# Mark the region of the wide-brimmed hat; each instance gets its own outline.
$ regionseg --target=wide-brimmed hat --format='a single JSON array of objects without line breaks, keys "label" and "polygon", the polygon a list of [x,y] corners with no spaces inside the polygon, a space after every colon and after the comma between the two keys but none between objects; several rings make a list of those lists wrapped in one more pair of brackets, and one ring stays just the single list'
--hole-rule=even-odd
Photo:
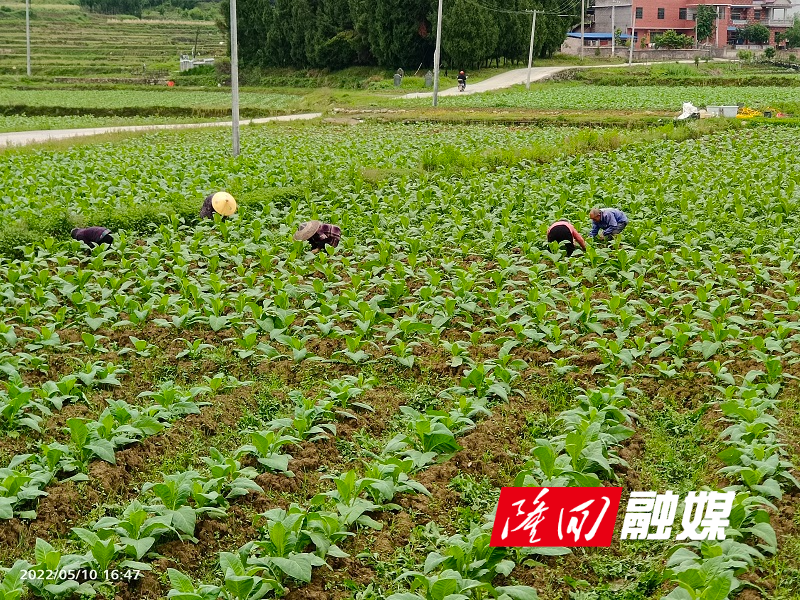
[{"label": "wide-brimmed hat", "polygon": [[222,191],[215,193],[212,197],[211,202],[215,212],[223,216],[229,216],[236,212],[237,208],[237,204],[233,196],[226,192]]},{"label": "wide-brimmed hat", "polygon": [[320,229],[322,222],[318,220],[312,220],[300,225],[296,233],[294,234],[293,239],[299,241],[304,241],[310,238]]}]

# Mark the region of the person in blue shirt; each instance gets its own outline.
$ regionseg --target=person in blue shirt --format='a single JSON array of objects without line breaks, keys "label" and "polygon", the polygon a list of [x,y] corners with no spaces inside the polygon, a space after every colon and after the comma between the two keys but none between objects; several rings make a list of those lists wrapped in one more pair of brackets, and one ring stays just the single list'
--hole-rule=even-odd
[{"label": "person in blue shirt", "polygon": [[601,232],[604,237],[610,239],[614,236],[622,232],[628,223],[628,218],[621,210],[614,208],[603,208],[593,207],[589,213],[590,218],[593,222],[592,228],[588,236],[594,238]]}]

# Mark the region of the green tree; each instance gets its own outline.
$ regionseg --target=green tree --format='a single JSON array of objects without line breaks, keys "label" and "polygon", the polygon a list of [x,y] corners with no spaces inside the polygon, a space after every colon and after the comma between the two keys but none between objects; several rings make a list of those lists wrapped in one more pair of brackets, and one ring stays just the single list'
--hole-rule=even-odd
[{"label": "green tree", "polygon": [[656,49],[676,49],[689,48],[693,45],[694,41],[691,37],[683,34],[679,34],[673,30],[668,30],[655,39],[654,44]]},{"label": "green tree", "polygon": [[[266,36],[271,20],[271,13],[269,0],[237,0],[237,25],[239,58],[243,66],[253,66],[266,64],[264,55]],[[220,17],[216,24],[225,34],[230,32],[230,7],[229,0],[223,0],[220,4]]]},{"label": "green tree", "polygon": [[[530,15],[502,13],[495,13],[494,17],[501,33],[498,37],[498,42],[492,57],[496,59],[503,58],[514,63],[527,59],[531,20]],[[520,3],[517,3],[518,8]]]},{"label": "green tree", "polygon": [[789,48],[793,48],[800,47],[800,16],[796,15],[793,22],[792,26],[785,31],[782,36],[782,40],[785,40]]},{"label": "green tree", "polygon": [[697,32],[697,41],[703,41],[709,38],[713,31],[716,14],[716,10],[714,6],[701,4],[697,8],[697,26],[696,24]]},{"label": "green tree", "polygon": [[448,65],[456,69],[480,67],[489,57],[493,56],[498,43],[500,29],[493,16],[492,12],[467,0],[450,0],[446,5],[447,9],[443,12],[442,29],[442,52],[446,59]]},{"label": "green tree", "polygon": [[315,33],[307,38],[307,50],[310,65],[323,68],[340,69],[356,63],[358,56],[358,48],[349,3],[345,0],[318,0],[315,17],[312,26]]},{"label": "green tree", "polygon": [[315,32],[312,26],[315,10],[315,0],[292,0],[290,12],[291,18],[286,24],[286,31],[289,44],[289,53],[291,64],[297,67],[309,67],[309,55],[313,53],[311,41],[313,40]]},{"label": "green tree", "polygon": [[95,12],[105,14],[114,14],[112,15],[125,14],[141,17],[142,11],[142,0],[80,0],[80,6],[91,12]]},{"label": "green tree", "polygon": [[760,23],[753,23],[746,26],[739,31],[746,41],[756,44],[765,44],[769,42],[770,34],[770,30],[764,25]]},{"label": "green tree", "polygon": [[269,7],[270,21],[266,33],[264,53],[264,64],[268,66],[289,66],[291,63],[289,33],[288,29],[292,18],[291,6],[294,0],[277,0]]},{"label": "green tree", "polygon": [[379,65],[395,69],[399,67],[415,69],[420,63],[431,64],[433,52],[435,33],[428,18],[434,0],[373,0],[360,5],[365,12],[359,20],[363,23],[365,17],[369,23],[367,34],[371,53]]},{"label": "green tree", "polygon": [[355,34],[352,42],[357,49],[357,61],[362,64],[373,64],[374,60],[369,42],[369,32],[371,24],[369,16],[369,6],[372,0],[348,0],[349,8]]},{"label": "green tree", "polygon": [[564,11],[558,8],[557,4],[553,2],[548,2],[543,9],[552,14],[544,14],[537,16],[536,31],[536,41],[534,51],[535,55],[544,58],[548,58],[558,51],[566,38],[566,35],[571,25],[579,21],[578,17],[566,17],[558,16],[559,12],[563,13]]}]

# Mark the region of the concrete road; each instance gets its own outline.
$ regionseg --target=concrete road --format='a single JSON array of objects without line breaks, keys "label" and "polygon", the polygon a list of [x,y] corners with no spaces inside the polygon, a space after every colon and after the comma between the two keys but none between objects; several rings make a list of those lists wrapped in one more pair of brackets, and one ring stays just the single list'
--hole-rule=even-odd
[{"label": "concrete road", "polygon": [[[452,96],[473,94],[510,87],[514,85],[523,84],[527,82],[528,68],[505,72],[476,83],[471,83],[467,79],[467,86],[464,92],[459,92],[457,86],[439,90],[439,96]],[[546,78],[563,70],[574,68],[570,67],[532,67],[531,72],[531,82]],[[409,93],[400,98],[408,99],[432,97],[432,92]],[[452,82],[444,81],[446,86]]]},{"label": "concrete road", "polygon": [[[153,131],[168,129],[188,129],[214,127],[231,127],[233,122],[211,122],[207,123],[187,124],[170,124],[90,128],[80,129],[46,130],[4,133],[0,134],[0,146],[22,146],[31,144],[77,137],[82,137],[113,133]],[[320,117],[323,113],[308,113],[273,117],[241,120],[239,125],[257,124],[262,123],[314,119]]]},{"label": "concrete road", "polygon": [[[440,89],[439,96],[452,96],[472,94],[506,88],[527,82],[528,68],[523,68],[506,72],[476,83],[472,84],[467,81],[467,86],[464,92],[459,92],[457,86]],[[532,67],[531,72],[531,82],[539,81],[561,71],[572,69],[608,68],[615,67],[628,67],[627,63],[615,64],[549,67]],[[409,93],[398,97],[403,99],[426,98],[432,97],[432,92]],[[685,64],[693,64],[694,60],[683,60],[681,61],[664,61],[670,63],[679,62]],[[444,80],[445,86],[456,81],[453,75],[453,82]],[[649,63],[634,63],[634,66],[646,64],[656,64],[651,62]]]}]

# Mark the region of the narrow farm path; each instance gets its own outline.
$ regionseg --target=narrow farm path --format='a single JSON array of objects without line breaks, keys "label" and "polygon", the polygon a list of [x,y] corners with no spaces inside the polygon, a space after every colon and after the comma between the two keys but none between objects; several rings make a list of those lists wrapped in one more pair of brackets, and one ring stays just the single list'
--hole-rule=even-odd
[{"label": "narrow farm path", "polygon": [[[75,137],[81,137],[114,133],[149,131],[168,129],[183,129],[233,126],[231,121],[225,122],[213,122],[190,124],[171,124],[149,125],[106,127],[75,129],[47,130],[16,132],[4,133],[0,134],[0,147],[9,146],[20,146]],[[271,122],[302,120],[310,120],[320,117],[323,113],[304,113],[271,117],[240,120],[240,125],[257,124]]]}]

